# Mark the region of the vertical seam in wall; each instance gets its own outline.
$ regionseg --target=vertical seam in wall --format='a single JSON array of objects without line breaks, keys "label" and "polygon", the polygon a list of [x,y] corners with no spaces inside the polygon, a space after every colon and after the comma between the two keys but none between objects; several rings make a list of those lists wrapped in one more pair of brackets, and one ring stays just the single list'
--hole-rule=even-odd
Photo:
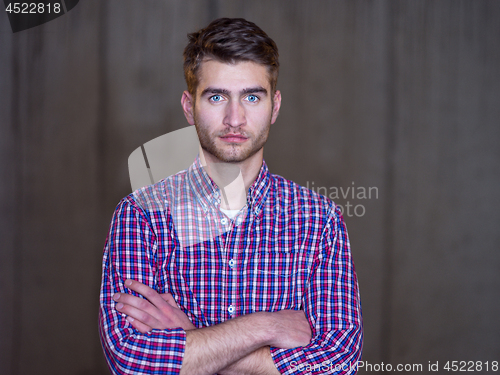
[{"label": "vertical seam in wall", "polygon": [[[108,96],[106,56],[108,38],[107,17],[107,10],[108,8],[106,0],[100,2],[98,26],[99,30],[98,58],[97,65],[98,82],[97,93],[98,99],[96,133],[96,153],[95,157],[96,167],[96,192],[97,206],[96,233],[100,233],[102,208],[107,207],[106,202],[107,191],[105,182],[106,174],[106,145],[107,141],[106,134]],[[95,358],[94,365],[96,372],[101,368],[98,360],[103,355],[102,351],[101,344],[96,343],[94,347]],[[99,270],[102,266],[102,258],[96,257],[97,261],[95,267]]]},{"label": "vertical seam in wall", "polygon": [[[99,98],[98,103],[98,113],[96,137],[97,153],[96,157],[97,163],[97,181],[100,182],[104,181],[106,168],[105,163],[106,136],[107,108],[107,87],[106,80],[107,76],[106,67],[107,28],[106,21],[106,12],[107,10],[106,1],[102,1],[100,9],[99,28],[101,36],[99,40],[98,53],[98,94]],[[100,207],[103,207],[105,202],[106,193],[105,189],[100,189],[98,185],[99,199]]]},{"label": "vertical seam in wall", "polygon": [[386,166],[385,178],[386,184],[386,198],[384,204],[384,242],[383,265],[384,270],[382,282],[382,289],[381,340],[380,344],[382,361],[389,364],[391,360],[392,331],[391,326],[392,322],[393,298],[393,292],[392,287],[394,280],[394,258],[394,240],[393,236],[394,230],[394,213],[393,209],[394,205],[396,150],[396,119],[395,86],[396,82],[395,71],[395,24],[393,6],[393,2],[387,0],[387,21],[386,44],[387,68],[386,72],[387,78],[387,113],[386,138],[386,158],[385,162]]},{"label": "vertical seam in wall", "polygon": [[208,22],[210,22],[218,18],[219,16],[219,4],[218,0],[209,0],[208,5],[208,15],[209,19]]},{"label": "vertical seam in wall", "polygon": [[11,93],[12,97],[11,118],[15,143],[14,148],[14,158],[13,162],[15,166],[15,196],[16,206],[14,222],[13,269],[14,267],[13,286],[13,295],[12,308],[13,312],[12,331],[12,348],[11,369],[13,375],[19,374],[21,344],[22,332],[22,296],[23,292],[22,283],[23,250],[24,206],[23,198],[24,190],[24,184],[23,135],[21,127],[20,110],[20,70],[19,66],[20,60],[20,49],[18,43],[21,38],[21,34],[17,34],[13,39],[12,48],[12,58],[11,60],[13,76]]}]

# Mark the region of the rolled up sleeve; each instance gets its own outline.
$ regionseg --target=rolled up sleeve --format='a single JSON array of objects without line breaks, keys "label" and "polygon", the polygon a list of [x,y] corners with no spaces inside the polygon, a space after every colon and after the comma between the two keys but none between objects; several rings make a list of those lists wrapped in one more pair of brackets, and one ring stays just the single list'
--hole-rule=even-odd
[{"label": "rolled up sleeve", "polygon": [[304,310],[309,321],[313,332],[313,337],[309,346],[290,349],[271,348],[271,354],[279,371],[284,374],[355,374],[357,370],[357,363],[361,357],[363,336],[361,308],[357,278],[352,259],[347,231],[340,209],[332,209],[330,217],[323,232],[322,243],[322,248],[315,259],[307,291],[304,297]]},{"label": "rolled up sleeve", "polygon": [[158,279],[156,263],[157,238],[151,224],[151,219],[132,199],[124,198],[119,204],[114,212],[104,250],[103,267],[100,296],[99,327],[101,342],[110,370],[114,374],[178,374],[181,368],[186,339],[186,333],[183,329],[159,330],[153,330],[145,334],[138,331],[126,320],[126,316],[115,310],[115,303],[112,298],[115,293],[132,293],[124,285],[125,280],[129,278],[136,280],[158,291]]}]

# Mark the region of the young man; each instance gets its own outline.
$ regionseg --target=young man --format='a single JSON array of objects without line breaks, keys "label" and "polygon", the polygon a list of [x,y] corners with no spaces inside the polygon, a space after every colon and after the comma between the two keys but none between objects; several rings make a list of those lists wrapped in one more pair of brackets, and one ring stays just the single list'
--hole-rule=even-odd
[{"label": "young man", "polygon": [[242,19],[218,19],[200,31],[189,35],[189,43],[184,52],[184,67],[188,90],[183,93],[181,102],[188,123],[196,126],[201,146],[200,154],[190,168],[155,184],[138,190],[121,201],[114,214],[105,247],[100,305],[100,326],[101,340],[110,369],[115,374],[232,374],[355,373],[362,346],[362,324],[358,287],[350,252],[346,228],[339,210],[326,198],[269,172],[263,158],[263,148],[271,125],[276,121],[281,103],[281,94],[276,88],[279,64],[277,46],[257,25]]}]

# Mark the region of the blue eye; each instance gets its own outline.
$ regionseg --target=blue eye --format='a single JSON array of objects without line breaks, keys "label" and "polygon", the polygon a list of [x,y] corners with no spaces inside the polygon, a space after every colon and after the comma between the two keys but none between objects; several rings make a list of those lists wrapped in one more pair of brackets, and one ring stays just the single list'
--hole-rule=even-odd
[{"label": "blue eye", "polygon": [[247,98],[248,101],[251,102],[257,102],[259,98],[257,96],[253,95],[249,95]]},{"label": "blue eye", "polygon": [[210,100],[214,102],[220,102],[222,100],[222,96],[220,95],[215,95],[211,97]]}]

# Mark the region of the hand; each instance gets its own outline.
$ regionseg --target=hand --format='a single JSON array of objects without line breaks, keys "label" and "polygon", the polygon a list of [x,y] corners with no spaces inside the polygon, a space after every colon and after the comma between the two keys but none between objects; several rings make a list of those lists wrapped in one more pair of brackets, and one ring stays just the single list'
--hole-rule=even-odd
[{"label": "hand", "polygon": [[270,345],[275,347],[287,349],[308,345],[311,341],[312,335],[311,328],[303,310],[282,310],[276,312],[270,313],[272,322],[270,327],[269,327],[272,333],[272,338],[270,342]]},{"label": "hand", "polygon": [[153,329],[163,329],[182,328],[187,331],[188,330],[196,329],[185,313],[179,309],[175,300],[171,294],[159,294],[153,289],[139,282],[128,279],[125,282],[125,286],[141,295],[147,299],[140,298],[126,293],[117,293],[113,295],[113,300],[118,302],[115,307],[118,311],[127,315],[127,320],[138,330],[143,333],[149,332]]}]

